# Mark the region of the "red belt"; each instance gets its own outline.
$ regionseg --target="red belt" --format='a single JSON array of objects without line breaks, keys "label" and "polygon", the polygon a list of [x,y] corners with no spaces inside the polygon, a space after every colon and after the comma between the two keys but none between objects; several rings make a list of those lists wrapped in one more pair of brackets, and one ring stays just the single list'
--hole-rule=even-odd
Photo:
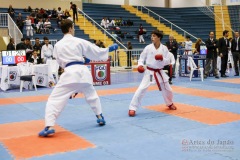
[{"label": "red belt", "polygon": [[161,77],[163,81],[163,78],[161,72],[159,72],[163,69],[157,69],[151,68],[147,66],[147,69],[151,71],[154,71],[154,77],[158,86],[158,87],[161,92],[161,88],[160,83],[157,77],[157,76],[156,72],[157,74],[158,72]]},{"label": "red belt", "polygon": [[189,55],[188,54],[188,52],[192,51],[193,50],[185,50],[185,54]]}]

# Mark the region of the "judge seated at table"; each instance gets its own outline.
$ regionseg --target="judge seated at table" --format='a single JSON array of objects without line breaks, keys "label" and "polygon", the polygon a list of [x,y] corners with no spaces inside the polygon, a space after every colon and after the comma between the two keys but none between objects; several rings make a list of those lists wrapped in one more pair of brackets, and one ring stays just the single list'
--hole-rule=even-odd
[{"label": "judge seated at table", "polygon": [[28,62],[35,64],[41,64],[42,62],[40,57],[39,59],[37,52],[38,54],[37,50],[34,50],[31,56],[29,57]]}]

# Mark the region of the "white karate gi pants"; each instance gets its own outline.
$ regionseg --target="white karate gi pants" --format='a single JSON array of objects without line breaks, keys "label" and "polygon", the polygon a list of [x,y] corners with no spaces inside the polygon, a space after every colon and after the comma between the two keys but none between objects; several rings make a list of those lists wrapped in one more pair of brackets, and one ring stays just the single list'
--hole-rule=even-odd
[{"label": "white karate gi pants", "polygon": [[48,126],[54,126],[57,118],[65,106],[69,98],[72,94],[80,92],[83,93],[87,102],[91,107],[93,111],[96,115],[98,115],[102,113],[101,105],[99,97],[95,89],[92,84],[84,83],[70,83],[72,84],[59,85],[57,84],[53,90],[48,100],[46,107],[45,114],[45,125]]},{"label": "white karate gi pants", "polygon": [[[151,84],[156,84],[155,81],[154,76],[152,77],[153,79],[152,83],[150,80],[150,72],[149,70],[145,70],[145,73],[141,83],[134,95],[130,104],[129,109],[130,110],[135,110],[135,111],[140,107],[141,103],[141,101],[146,92],[148,88]],[[173,95],[172,90],[168,81],[167,82],[163,82],[163,81],[160,77],[158,73],[157,74],[158,79],[160,83],[160,85],[162,90],[161,90],[163,98],[167,106],[171,105],[173,102]],[[161,71],[161,72],[164,78],[165,77],[167,76],[165,72],[162,69]],[[164,74],[166,75],[163,75]]]},{"label": "white karate gi pants", "polygon": [[143,36],[144,35],[139,35],[139,43],[143,42],[144,43],[145,42]]}]

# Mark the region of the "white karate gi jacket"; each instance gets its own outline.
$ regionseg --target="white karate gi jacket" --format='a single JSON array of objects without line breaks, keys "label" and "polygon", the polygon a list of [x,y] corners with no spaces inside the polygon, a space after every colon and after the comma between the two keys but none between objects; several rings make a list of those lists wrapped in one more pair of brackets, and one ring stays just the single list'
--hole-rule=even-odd
[{"label": "white karate gi jacket", "polygon": [[83,62],[84,62],[84,60],[83,56],[84,56],[91,60],[97,61],[101,61],[101,60],[105,61],[109,58],[108,57],[109,48],[100,48],[97,46],[87,41],[80,38],[73,37],[71,34],[66,34],[60,41],[55,44],[53,53],[53,57],[55,57],[59,65],[63,68],[64,68],[64,73],[61,75],[59,84],[57,85],[61,85],[73,83],[84,83],[93,84],[92,76],[87,66],[83,65],[72,65],[65,68],[68,63],[76,61]]}]

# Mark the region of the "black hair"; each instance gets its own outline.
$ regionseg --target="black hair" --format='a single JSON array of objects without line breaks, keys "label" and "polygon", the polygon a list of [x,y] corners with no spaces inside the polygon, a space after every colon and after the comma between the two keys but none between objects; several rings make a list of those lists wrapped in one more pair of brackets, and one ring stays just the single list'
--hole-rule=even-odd
[{"label": "black hair", "polygon": [[226,30],[224,30],[223,32],[223,36],[225,36],[225,34],[226,34],[230,31]]},{"label": "black hair", "polygon": [[163,32],[158,30],[154,30],[154,32],[153,30],[151,34],[155,34],[156,36],[160,38],[161,41],[163,37]]}]

